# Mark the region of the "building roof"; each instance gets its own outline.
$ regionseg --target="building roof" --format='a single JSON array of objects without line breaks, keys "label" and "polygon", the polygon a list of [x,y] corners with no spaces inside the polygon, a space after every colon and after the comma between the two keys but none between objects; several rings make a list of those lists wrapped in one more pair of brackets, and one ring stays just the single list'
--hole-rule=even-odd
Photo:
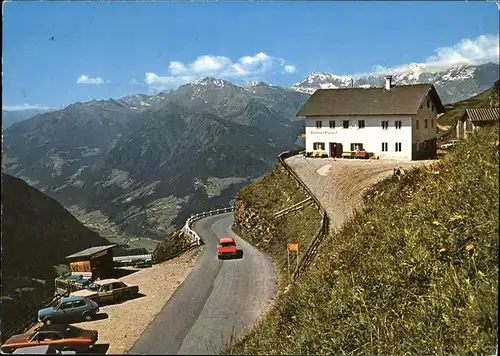
[{"label": "building roof", "polygon": [[395,115],[416,115],[420,107],[423,103],[425,96],[429,93],[433,99],[433,103],[438,113],[445,112],[444,107],[433,85],[431,84],[415,84],[417,85],[395,86],[388,90],[384,88],[367,88],[319,89],[313,94],[295,116],[344,116]]},{"label": "building roof", "polygon": [[495,121],[499,121],[500,112],[500,108],[484,108],[482,109],[466,109],[465,114],[472,122],[482,122]]},{"label": "building roof", "polygon": [[92,247],[81,251],[71,255],[65,257],[68,259],[83,257],[90,257],[93,255],[98,253],[112,248],[116,246],[116,244],[111,244],[113,245],[98,246]]}]

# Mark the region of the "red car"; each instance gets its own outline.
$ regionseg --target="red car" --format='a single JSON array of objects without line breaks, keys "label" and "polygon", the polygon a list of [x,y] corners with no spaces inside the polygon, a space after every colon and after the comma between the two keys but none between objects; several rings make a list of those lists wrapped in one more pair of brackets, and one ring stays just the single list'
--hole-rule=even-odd
[{"label": "red car", "polygon": [[12,336],[1,346],[1,353],[11,353],[18,348],[37,345],[51,345],[56,349],[61,351],[63,350],[86,351],[94,345],[98,339],[98,332],[95,330],[87,330],[66,324],[54,324],[52,325],[45,325],[38,328],[31,332]]},{"label": "red car", "polygon": [[238,249],[235,242],[233,238],[229,237],[223,237],[218,240],[220,241],[219,242],[217,248],[217,255],[219,260],[224,258],[227,257],[235,257],[240,258],[242,257],[242,253],[243,251]]}]

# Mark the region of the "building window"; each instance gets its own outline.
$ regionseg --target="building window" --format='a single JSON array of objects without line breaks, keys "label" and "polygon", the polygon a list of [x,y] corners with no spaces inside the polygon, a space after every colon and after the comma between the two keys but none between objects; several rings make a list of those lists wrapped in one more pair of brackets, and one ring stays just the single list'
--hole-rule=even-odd
[{"label": "building window", "polygon": [[[420,144],[417,140],[416,144],[415,148],[416,146],[416,149],[417,153],[420,149]],[[397,147],[396,150],[397,152]]]},{"label": "building window", "polygon": [[424,141],[423,144],[423,149],[427,149],[427,141]]},{"label": "building window", "polygon": [[428,98],[427,100],[427,108],[431,107],[430,106],[430,102]]},{"label": "building window", "polygon": [[389,123],[389,121],[381,121],[381,125],[382,129],[388,129]]},{"label": "building window", "polygon": [[431,107],[432,109],[432,113],[434,110],[434,105],[432,105]]},{"label": "building window", "polygon": [[343,120],[343,128],[345,129],[349,128],[349,120]]},{"label": "building window", "polygon": [[416,120],[416,130],[420,129],[419,128],[419,120]]},{"label": "building window", "polygon": [[397,142],[396,144],[395,142],[395,151],[397,152],[401,152],[401,146],[402,146],[401,142]]},{"label": "building window", "polygon": [[317,142],[313,143],[313,150],[325,150],[325,143],[320,142]]},{"label": "building window", "polygon": [[395,128],[397,129],[401,129],[402,125],[402,121],[395,121]]},{"label": "building window", "polygon": [[362,150],[363,150],[363,144],[361,143],[351,143],[350,148],[351,146],[351,151]]},{"label": "building window", "polygon": [[332,129],[336,128],[335,127],[335,122],[334,120],[330,120],[329,123],[329,127]]},{"label": "building window", "polygon": [[434,128],[434,119],[431,119],[431,128]]},{"label": "building window", "polygon": [[388,150],[388,143],[386,142],[382,142],[382,152],[387,152]]},{"label": "building window", "polygon": [[365,128],[365,120],[358,120],[358,128],[360,129]]},{"label": "building window", "polygon": [[428,121],[426,118],[424,121],[424,128],[427,129],[428,127]]},{"label": "building window", "polygon": [[316,120],[316,128],[322,128],[322,121],[318,120],[317,122]]}]

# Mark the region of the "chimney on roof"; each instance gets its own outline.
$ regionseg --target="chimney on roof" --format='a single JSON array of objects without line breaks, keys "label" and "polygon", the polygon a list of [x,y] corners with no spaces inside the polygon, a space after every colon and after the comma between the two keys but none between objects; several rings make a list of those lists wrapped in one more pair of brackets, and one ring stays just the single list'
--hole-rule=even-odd
[{"label": "chimney on roof", "polygon": [[390,90],[392,86],[392,75],[388,75],[386,76],[385,77],[385,88],[386,90]]}]

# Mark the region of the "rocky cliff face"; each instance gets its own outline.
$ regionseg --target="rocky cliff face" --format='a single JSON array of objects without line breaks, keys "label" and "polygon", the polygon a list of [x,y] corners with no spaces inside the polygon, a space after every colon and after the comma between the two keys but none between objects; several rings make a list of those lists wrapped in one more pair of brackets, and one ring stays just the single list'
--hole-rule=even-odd
[{"label": "rocky cliff face", "polygon": [[499,108],[500,106],[500,80],[499,80],[497,81],[496,81],[492,91],[489,97],[490,107],[493,108]]},{"label": "rocky cliff face", "polygon": [[246,201],[239,193],[235,201],[235,210],[233,226],[232,225],[233,230],[250,242],[255,246],[264,250],[268,249],[270,240],[279,233],[277,227],[269,217],[266,211],[252,206],[250,202]]}]

